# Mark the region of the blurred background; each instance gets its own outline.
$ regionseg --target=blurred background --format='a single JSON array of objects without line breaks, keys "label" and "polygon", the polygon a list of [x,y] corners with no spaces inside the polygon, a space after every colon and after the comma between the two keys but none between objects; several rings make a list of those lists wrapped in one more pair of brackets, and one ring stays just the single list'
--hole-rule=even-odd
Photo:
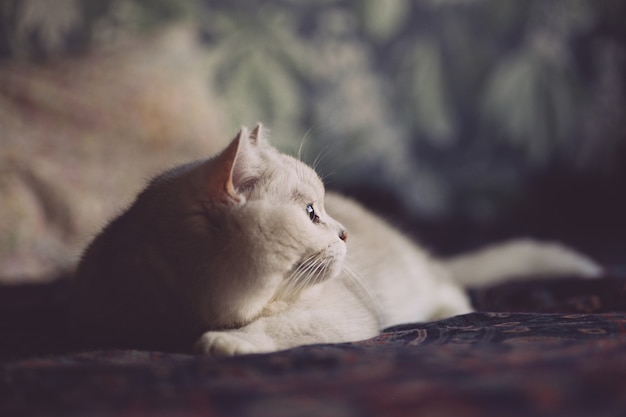
[{"label": "blurred background", "polygon": [[43,280],[71,271],[87,241],[131,200],[148,178],[175,163],[212,154],[232,138],[240,126],[262,122],[271,129],[270,140],[285,152],[296,154],[301,147],[304,160],[315,165],[328,186],[360,199],[435,252],[445,255],[516,235],[564,241],[614,268],[624,268],[626,261],[626,5],[623,0],[323,0],[303,2],[290,0],[247,1],[241,0],[0,0],[0,281],[8,282]]}]

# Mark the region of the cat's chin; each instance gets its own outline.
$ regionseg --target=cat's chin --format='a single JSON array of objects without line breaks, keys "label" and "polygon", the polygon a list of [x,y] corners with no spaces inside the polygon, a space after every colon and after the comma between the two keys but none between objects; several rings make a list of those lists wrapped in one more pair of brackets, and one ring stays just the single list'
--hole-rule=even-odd
[{"label": "cat's chin", "polygon": [[336,261],[323,266],[318,267],[314,273],[314,277],[307,286],[308,287],[322,283],[335,278],[339,275],[342,269],[343,263],[344,262]]},{"label": "cat's chin", "polygon": [[327,254],[318,253],[304,258],[295,263],[289,271],[285,275],[282,283],[278,289],[276,298],[281,299],[288,300],[296,298],[305,290],[324,282],[336,278],[341,273],[345,257],[345,254],[334,254],[334,257]]}]

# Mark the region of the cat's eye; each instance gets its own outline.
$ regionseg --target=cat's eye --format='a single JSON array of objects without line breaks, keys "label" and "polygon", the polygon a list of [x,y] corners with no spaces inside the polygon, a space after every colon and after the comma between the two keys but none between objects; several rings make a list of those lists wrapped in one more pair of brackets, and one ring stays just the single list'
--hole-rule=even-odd
[{"label": "cat's eye", "polygon": [[312,204],[308,204],[306,208],[306,212],[310,219],[313,223],[319,223],[319,216],[315,213],[315,209],[314,209]]}]

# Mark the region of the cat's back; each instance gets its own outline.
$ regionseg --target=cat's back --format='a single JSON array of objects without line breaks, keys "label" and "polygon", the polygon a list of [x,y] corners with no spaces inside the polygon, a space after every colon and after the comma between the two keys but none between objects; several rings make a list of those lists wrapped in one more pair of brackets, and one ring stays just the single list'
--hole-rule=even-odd
[{"label": "cat's back", "polygon": [[140,205],[136,203],[105,227],[86,249],[76,271],[70,294],[70,325],[86,346],[111,347],[155,348],[167,350],[179,350],[191,345],[195,336],[199,333],[198,324],[182,305],[180,293],[160,279],[163,266],[155,252],[154,238],[141,223],[148,217]]},{"label": "cat's back", "polygon": [[383,327],[439,316],[442,304],[451,304],[459,307],[455,310],[455,314],[471,311],[465,295],[451,280],[447,273],[436,260],[427,253],[420,245],[406,237],[403,233],[355,201],[335,193],[328,193],[325,200],[326,208],[329,214],[338,220],[346,227],[348,235],[348,255],[347,259],[348,269],[362,281],[369,293],[368,297],[373,297],[383,313],[382,322]]}]

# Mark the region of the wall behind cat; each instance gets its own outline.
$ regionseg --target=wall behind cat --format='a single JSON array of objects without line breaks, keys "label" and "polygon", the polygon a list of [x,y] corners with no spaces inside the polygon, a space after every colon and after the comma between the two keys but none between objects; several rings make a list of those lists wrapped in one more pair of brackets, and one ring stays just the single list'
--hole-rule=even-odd
[{"label": "wall behind cat", "polygon": [[105,1],[83,0],[59,2],[53,11],[41,0],[10,1],[0,13],[0,120],[7,133],[1,137],[2,191],[1,226],[2,266],[13,275],[41,275],[58,263],[70,266],[85,238],[74,239],[78,230],[86,237],[122,207],[150,176],[180,159],[194,159],[217,150],[205,140],[226,141],[239,127],[260,121],[270,128],[271,142],[317,166],[327,184],[362,199],[439,251],[451,252],[510,235],[530,235],[563,240],[589,253],[601,255],[622,244],[624,197],[619,191],[626,178],[623,168],[626,157],[623,116],[626,112],[624,6],[623,1],[516,1],[401,0],[390,2],[351,0],[301,2],[224,0]]},{"label": "wall behind cat", "polygon": [[203,2],[206,13],[201,17],[206,48],[211,59],[213,89],[225,107],[233,125],[261,120],[274,130],[273,142],[295,154],[302,144],[303,158],[317,167],[329,185],[366,200],[440,251],[453,252],[488,241],[516,235],[531,235],[564,241],[598,256],[626,243],[619,231],[625,222],[619,212],[626,204],[619,187],[626,179],[621,167],[626,159],[623,115],[626,111],[626,34],[618,16],[626,15],[624,2],[566,1],[465,1],[451,0],[378,2],[345,0],[286,5],[278,0],[256,4],[221,1]]},{"label": "wall behind cat", "polygon": [[49,279],[61,273],[72,270],[83,248],[105,223],[122,210],[153,175],[174,165],[213,154],[229,139],[222,132],[220,111],[214,104],[206,85],[206,64],[202,58],[195,26],[185,23],[162,29],[152,35],[128,34],[114,42],[94,46],[80,53],[57,53],[44,58],[20,59],[13,57],[0,62],[0,123],[2,127],[0,158],[0,282]]}]

